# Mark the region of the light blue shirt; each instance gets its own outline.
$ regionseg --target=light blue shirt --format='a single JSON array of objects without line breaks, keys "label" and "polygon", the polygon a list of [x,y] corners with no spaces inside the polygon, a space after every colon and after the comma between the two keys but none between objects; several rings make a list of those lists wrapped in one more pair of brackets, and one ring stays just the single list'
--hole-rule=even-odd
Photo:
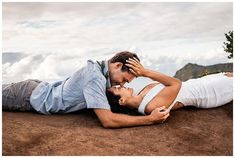
[{"label": "light blue shirt", "polygon": [[30,98],[30,102],[34,109],[40,113],[44,114],[61,113],[67,113],[77,111],[83,109],[89,108],[96,109],[94,108],[106,109],[110,110],[110,106],[107,99],[106,94],[106,88],[110,87],[110,82],[109,78],[106,79],[104,75],[108,72],[108,63],[109,62],[105,61],[105,65],[103,69],[101,67],[98,63],[90,60],[88,60],[87,65],[76,72],[73,75],[62,81],[55,82],[53,83],[41,82],[33,91]]}]

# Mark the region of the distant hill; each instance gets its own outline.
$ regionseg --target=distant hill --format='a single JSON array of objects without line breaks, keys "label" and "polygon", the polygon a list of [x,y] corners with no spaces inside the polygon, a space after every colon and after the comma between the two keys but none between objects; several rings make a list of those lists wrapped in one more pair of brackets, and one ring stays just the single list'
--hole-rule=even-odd
[{"label": "distant hill", "polygon": [[218,64],[207,66],[198,65],[196,64],[189,63],[184,66],[184,67],[177,71],[174,77],[175,77],[183,81],[194,78],[198,78],[209,74],[212,74],[220,72],[232,72],[233,70],[233,63],[228,63]]}]

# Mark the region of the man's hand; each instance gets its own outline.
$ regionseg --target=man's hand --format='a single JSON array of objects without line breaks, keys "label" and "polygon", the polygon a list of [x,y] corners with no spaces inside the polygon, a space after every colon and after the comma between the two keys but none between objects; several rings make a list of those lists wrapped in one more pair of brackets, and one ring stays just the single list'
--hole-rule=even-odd
[{"label": "man's hand", "polygon": [[170,114],[169,115],[169,110],[166,109],[165,106],[163,106],[158,108],[157,108],[152,111],[150,115],[151,118],[154,123],[162,123],[168,118]]},{"label": "man's hand", "polygon": [[134,59],[130,58],[126,61],[129,63],[125,64],[125,65],[131,68],[129,69],[136,77],[143,76],[144,76],[146,70],[140,62],[135,58]]}]

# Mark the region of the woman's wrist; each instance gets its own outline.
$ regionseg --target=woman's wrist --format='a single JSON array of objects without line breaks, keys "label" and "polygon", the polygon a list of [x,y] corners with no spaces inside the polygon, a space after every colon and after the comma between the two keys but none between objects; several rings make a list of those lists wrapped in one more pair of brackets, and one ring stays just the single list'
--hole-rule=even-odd
[{"label": "woman's wrist", "polygon": [[149,72],[152,70],[146,69],[145,68],[142,74],[143,77],[149,77]]}]

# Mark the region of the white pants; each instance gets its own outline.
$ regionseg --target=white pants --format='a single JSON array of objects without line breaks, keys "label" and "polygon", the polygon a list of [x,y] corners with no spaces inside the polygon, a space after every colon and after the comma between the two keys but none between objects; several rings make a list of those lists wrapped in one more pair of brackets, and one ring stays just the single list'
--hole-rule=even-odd
[{"label": "white pants", "polygon": [[176,101],[178,101],[182,103],[186,106],[194,106],[200,108],[211,108],[220,106],[225,104],[228,103],[233,100],[233,77],[228,77],[223,74],[225,73],[217,73],[219,74],[214,74],[205,76],[201,78],[195,79],[191,79],[187,81],[182,83],[182,86],[180,91],[176,99]]}]

